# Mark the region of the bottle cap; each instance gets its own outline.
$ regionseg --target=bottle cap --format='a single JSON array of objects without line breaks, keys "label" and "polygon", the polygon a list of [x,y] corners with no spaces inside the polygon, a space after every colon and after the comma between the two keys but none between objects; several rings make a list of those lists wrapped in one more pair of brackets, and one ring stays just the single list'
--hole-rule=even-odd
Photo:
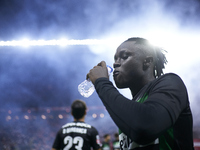
[{"label": "bottle cap", "polygon": [[107,66],[109,76],[113,71],[113,68],[108,65]]}]

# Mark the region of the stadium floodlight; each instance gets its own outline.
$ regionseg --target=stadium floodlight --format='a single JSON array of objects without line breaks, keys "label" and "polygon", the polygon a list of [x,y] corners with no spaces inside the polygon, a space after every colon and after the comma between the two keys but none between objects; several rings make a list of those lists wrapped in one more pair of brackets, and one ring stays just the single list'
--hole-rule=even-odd
[{"label": "stadium floodlight", "polygon": [[97,45],[105,43],[105,41],[103,40],[91,39],[75,40],[73,39],[69,40],[65,39],[55,40],[34,40],[22,39],[24,40],[20,40],[16,41],[18,40],[8,41],[0,41],[0,46],[20,46],[24,47],[35,46],[52,46],[56,45],[60,46],[75,45]]}]

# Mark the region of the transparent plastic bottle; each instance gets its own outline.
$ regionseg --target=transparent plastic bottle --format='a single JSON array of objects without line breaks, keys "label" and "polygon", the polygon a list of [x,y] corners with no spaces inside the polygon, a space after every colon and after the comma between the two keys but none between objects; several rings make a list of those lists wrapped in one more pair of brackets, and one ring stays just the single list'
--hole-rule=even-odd
[{"label": "transparent plastic bottle", "polygon": [[[89,77],[88,79],[83,81],[83,82],[78,85],[78,90],[79,92],[82,96],[87,98],[92,95],[95,90],[95,88],[93,84],[90,80]],[[112,74],[113,68],[107,65],[108,72],[109,76],[111,72]]]}]

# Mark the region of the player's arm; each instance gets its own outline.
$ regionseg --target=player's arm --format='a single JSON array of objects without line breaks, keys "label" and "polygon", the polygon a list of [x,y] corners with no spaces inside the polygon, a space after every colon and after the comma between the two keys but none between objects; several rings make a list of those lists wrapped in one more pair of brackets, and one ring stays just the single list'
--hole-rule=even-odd
[{"label": "player's arm", "polygon": [[[119,93],[119,92],[107,78],[98,78],[95,83],[95,87],[98,94],[109,113],[113,120],[116,124],[121,130],[123,132],[133,140],[139,144],[146,144],[153,141],[158,137],[165,131],[173,125],[185,104],[182,104],[185,102],[180,102],[184,99],[184,94],[175,95],[174,95],[173,91],[179,91],[179,93],[185,89],[181,88],[177,88],[178,83],[173,80],[171,81],[176,83],[172,86],[170,84],[170,89],[166,89],[167,86],[163,86],[163,89],[159,87],[159,91],[166,91],[172,93],[167,93],[161,92],[160,94],[167,100],[160,99],[160,97],[149,96],[145,103],[139,103],[128,99]],[[183,97],[179,97],[179,95],[182,95]],[[177,112],[173,112],[175,109]],[[167,84],[170,81],[168,80]],[[182,106],[182,108],[179,107]],[[170,106],[169,104],[170,101]]]},{"label": "player's arm", "polygon": [[91,145],[94,150],[101,150],[101,144],[99,134],[96,128],[94,127],[92,127],[91,131],[90,129],[91,135],[90,133],[91,137]]},{"label": "player's arm", "polygon": [[[120,130],[133,140],[139,144],[147,144],[151,142],[156,139],[161,130],[165,129],[171,125],[171,119],[168,113],[164,108],[159,105],[155,104],[154,107],[152,104],[151,106],[136,102],[128,99],[119,93],[118,91],[112,84],[109,80],[105,78],[100,78],[102,79],[98,79],[95,83],[95,86],[98,94],[111,117]],[[160,115],[159,111],[160,112],[162,112],[162,118]],[[165,118],[165,120],[162,119]]]},{"label": "player's arm", "polygon": [[52,146],[52,150],[59,150],[60,148],[60,144],[62,141],[61,137],[60,139],[60,134],[62,130],[59,130],[56,135],[56,137]]}]

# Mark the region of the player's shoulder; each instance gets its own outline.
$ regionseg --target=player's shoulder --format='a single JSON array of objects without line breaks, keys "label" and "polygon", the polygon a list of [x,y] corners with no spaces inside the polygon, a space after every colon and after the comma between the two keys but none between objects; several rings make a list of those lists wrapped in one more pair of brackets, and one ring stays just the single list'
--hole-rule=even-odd
[{"label": "player's shoulder", "polygon": [[62,128],[73,127],[82,127],[87,128],[91,128],[93,127],[89,124],[84,122],[69,122],[71,123],[66,123],[66,124],[62,126]]},{"label": "player's shoulder", "polygon": [[181,78],[180,77],[178,74],[171,72],[163,74],[166,76],[169,76]]},{"label": "player's shoulder", "polygon": [[171,78],[169,77],[174,78],[180,78],[180,76],[174,73],[166,73],[161,76],[159,77],[162,78]]},{"label": "player's shoulder", "polygon": [[167,73],[161,76],[157,79],[158,82],[161,81],[165,80],[166,81],[169,83],[170,82],[174,83],[177,82],[183,82],[183,81],[180,76],[174,73]]},{"label": "player's shoulder", "polygon": [[75,122],[69,122],[71,123],[67,123],[62,126],[62,128],[64,128],[74,126],[76,125]]},{"label": "player's shoulder", "polygon": [[184,90],[185,92],[186,88],[186,87],[183,81],[180,76],[174,73],[167,73],[154,80],[150,85],[150,87],[152,90],[155,89],[153,90],[158,89],[162,89],[162,88],[166,89],[168,88],[180,91]]}]

